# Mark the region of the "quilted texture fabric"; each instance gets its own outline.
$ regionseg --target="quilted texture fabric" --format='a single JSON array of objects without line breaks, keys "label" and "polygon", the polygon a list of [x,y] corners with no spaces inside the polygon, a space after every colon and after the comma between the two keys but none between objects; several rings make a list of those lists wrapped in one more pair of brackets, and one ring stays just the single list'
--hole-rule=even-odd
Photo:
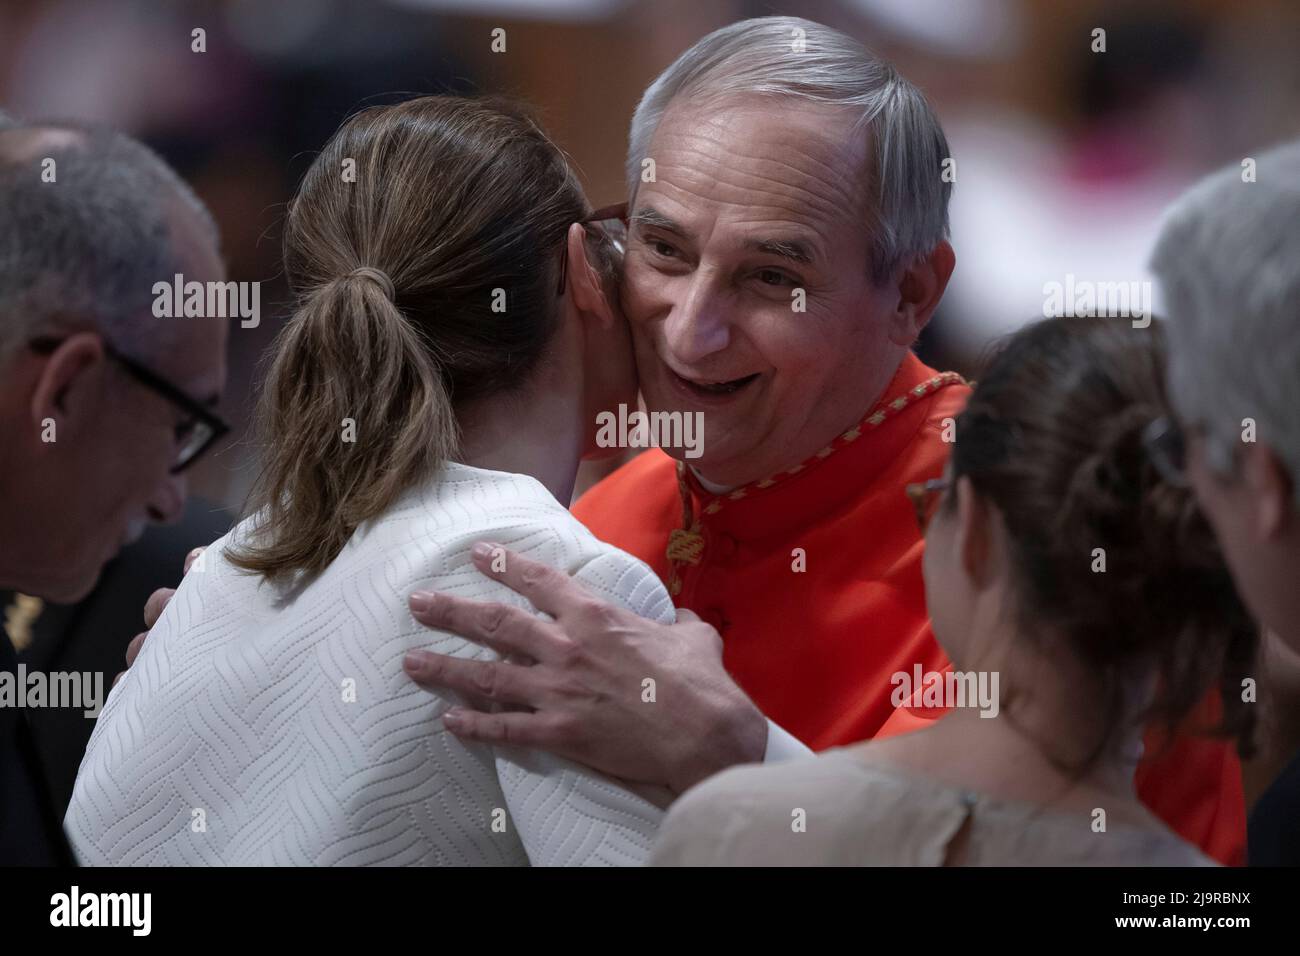
[{"label": "quilted texture fabric", "polygon": [[83,759],[65,823],[80,861],[98,865],[626,865],[644,861],[669,798],[668,792],[629,786],[549,754],[461,743],[442,727],[440,717],[453,701],[418,688],[402,672],[402,656],[414,647],[480,660],[494,653],[453,635],[421,627],[409,614],[406,598],[417,588],[526,606],[524,599],[476,571],[469,550],[479,540],[494,540],[536,560],[567,570],[600,596],[648,618],[671,623],[676,613],[660,581],[645,564],[595,538],[531,477],[451,465],[430,482],[405,494],[384,516],[360,527],[332,565],[306,584],[279,588],[234,567],[221,554],[230,537],[247,533],[247,521],[215,544],[185,579],[101,714]]}]

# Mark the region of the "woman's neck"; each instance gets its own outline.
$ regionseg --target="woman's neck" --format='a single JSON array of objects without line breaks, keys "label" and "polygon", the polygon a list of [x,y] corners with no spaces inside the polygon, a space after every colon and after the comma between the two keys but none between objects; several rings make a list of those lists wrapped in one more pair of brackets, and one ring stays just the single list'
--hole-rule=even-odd
[{"label": "woman's neck", "polygon": [[995,718],[982,718],[978,711],[968,708],[954,711],[948,730],[977,751],[985,746],[999,753],[1016,756],[1015,762],[1022,770],[1040,776],[1045,784],[1055,779],[1071,786],[1083,787],[1122,797],[1131,797],[1135,795],[1134,774],[1142,752],[1142,735],[1140,726],[1111,739],[1101,750],[1097,750],[1099,725],[1078,713],[1071,715],[1052,705],[1040,706],[1041,697],[1006,706]]},{"label": "woman's neck", "polygon": [[984,717],[976,707],[958,708],[934,727],[940,742],[937,758],[967,767],[974,776],[988,776],[988,784],[1006,786],[1005,767],[1017,767],[1015,789],[1051,791],[1063,787],[1135,799],[1134,772],[1142,751],[1142,728],[1129,719],[1143,706],[1149,683],[1127,689],[1116,726],[1124,727],[1102,746],[1103,720],[1095,678],[1067,650],[1067,643],[1017,632],[1009,641],[1004,634],[989,633],[965,646],[991,649],[981,660],[954,663],[954,669],[990,670],[999,674],[1000,703],[995,717]]},{"label": "woman's neck", "polygon": [[461,431],[461,447],[457,460],[472,467],[528,475],[542,483],[563,506],[569,506],[584,445],[585,431],[581,415],[581,392],[570,384],[566,387],[555,387],[557,383],[543,382],[515,393],[486,399],[457,409]]}]

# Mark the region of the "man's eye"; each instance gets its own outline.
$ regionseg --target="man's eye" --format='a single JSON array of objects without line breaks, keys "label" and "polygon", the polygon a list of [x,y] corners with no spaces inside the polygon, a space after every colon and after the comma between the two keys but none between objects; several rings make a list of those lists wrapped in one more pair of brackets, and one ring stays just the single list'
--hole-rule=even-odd
[{"label": "man's eye", "polygon": [[764,284],[774,286],[795,286],[799,284],[796,280],[777,270],[771,269],[761,269],[756,274],[757,279]]},{"label": "man's eye", "polygon": [[675,248],[667,242],[651,239],[649,243],[656,254],[667,258],[673,257],[676,253]]}]

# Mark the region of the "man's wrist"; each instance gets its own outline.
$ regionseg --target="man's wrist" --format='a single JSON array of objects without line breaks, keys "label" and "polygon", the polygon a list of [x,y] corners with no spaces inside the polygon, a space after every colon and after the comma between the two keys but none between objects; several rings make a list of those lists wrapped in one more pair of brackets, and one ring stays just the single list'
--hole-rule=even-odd
[{"label": "man's wrist", "polygon": [[768,721],[755,705],[737,688],[735,694],[719,707],[707,731],[694,741],[691,750],[669,782],[670,788],[678,794],[728,767],[740,764],[761,762],[765,755],[768,737]]}]

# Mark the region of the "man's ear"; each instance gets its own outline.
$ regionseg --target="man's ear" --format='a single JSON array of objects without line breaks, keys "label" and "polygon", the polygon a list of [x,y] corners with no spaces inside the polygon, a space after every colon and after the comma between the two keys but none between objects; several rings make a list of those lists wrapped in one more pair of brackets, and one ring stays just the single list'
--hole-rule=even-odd
[{"label": "man's ear", "polygon": [[104,368],[106,357],[102,340],[98,334],[90,332],[75,333],[64,339],[45,360],[37,375],[30,406],[33,424],[39,431],[47,418],[60,423],[96,407],[99,401],[98,389],[91,387],[96,374]]},{"label": "man's ear", "polygon": [[956,494],[956,534],[955,545],[962,569],[976,588],[983,588],[994,575],[993,562],[993,545],[995,513],[988,503],[977,494],[968,477],[960,477],[952,492]]},{"label": "man's ear", "polygon": [[930,320],[940,301],[955,267],[955,253],[948,241],[941,241],[927,256],[904,268],[897,282],[899,298],[891,323],[890,338],[895,344],[908,348],[912,346]]},{"label": "man's ear", "polygon": [[1283,533],[1294,514],[1294,487],[1287,468],[1273,449],[1265,443],[1243,443],[1240,470],[1241,478],[1252,505],[1252,518],[1255,533],[1262,539],[1273,539]]},{"label": "man's ear", "polygon": [[573,223],[569,228],[567,239],[568,270],[566,284],[568,293],[579,311],[595,316],[602,325],[612,325],[616,318],[607,292],[606,283],[599,269],[592,263],[586,238],[586,231],[581,224]]}]

